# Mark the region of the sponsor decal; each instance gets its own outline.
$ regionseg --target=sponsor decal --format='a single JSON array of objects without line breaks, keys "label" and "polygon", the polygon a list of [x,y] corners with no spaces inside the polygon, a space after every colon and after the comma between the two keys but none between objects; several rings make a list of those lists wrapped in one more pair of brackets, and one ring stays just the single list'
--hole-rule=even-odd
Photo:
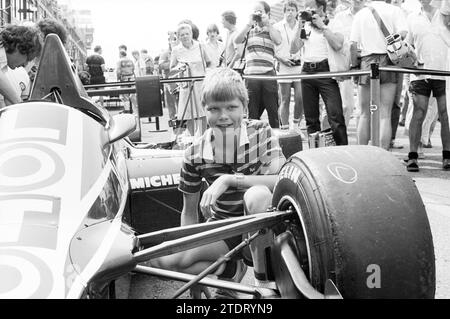
[{"label": "sponsor decal", "polygon": [[54,284],[54,279],[51,271],[47,264],[41,259],[33,254],[17,249],[4,249],[0,248],[0,299],[8,298],[11,299],[26,299],[47,298],[51,294]]},{"label": "sponsor decal", "polygon": [[54,184],[61,180],[64,175],[65,167],[62,158],[55,152],[47,147],[33,143],[19,143],[6,147],[0,149],[0,192],[23,192],[30,191],[46,187]]},{"label": "sponsor decal", "polygon": [[179,185],[180,175],[178,172],[177,174],[172,174],[156,176],[149,177],[133,178],[130,179],[131,188],[134,190],[143,189],[149,189],[153,188],[153,189],[162,188]]},{"label": "sponsor decal", "polygon": [[17,246],[38,247],[56,250],[58,226],[60,215],[61,203],[60,199],[55,197],[35,195],[9,195],[7,196],[0,196],[0,220],[5,220],[9,222],[5,225],[0,225],[0,246],[9,246],[14,243]]},{"label": "sponsor decal", "polygon": [[348,184],[353,184],[357,182],[358,180],[358,174],[356,170],[352,167],[346,164],[342,163],[331,163],[327,165],[327,168],[330,173],[334,178],[343,183]]},{"label": "sponsor decal", "polygon": [[[54,122],[67,123],[68,111],[63,109],[56,109],[52,116],[41,116],[41,121],[36,120],[37,114],[33,115],[37,108],[28,108],[8,111],[3,114],[12,122],[5,122],[3,137],[9,137],[0,142],[0,193],[5,193],[0,199],[0,219],[8,222],[9,227],[3,226],[0,237],[0,246],[15,244],[17,246],[40,247],[50,249],[56,249],[57,234],[61,205],[61,198],[39,194],[41,189],[52,186],[62,180],[65,174],[65,165],[59,154],[49,147],[41,144],[46,142],[55,145],[66,144],[66,130]],[[26,114],[25,110],[31,112]]]}]

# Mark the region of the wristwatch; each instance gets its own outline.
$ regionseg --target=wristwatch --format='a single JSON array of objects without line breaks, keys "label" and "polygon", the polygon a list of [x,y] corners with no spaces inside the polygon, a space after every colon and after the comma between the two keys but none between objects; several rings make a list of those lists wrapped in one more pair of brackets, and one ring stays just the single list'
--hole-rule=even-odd
[{"label": "wristwatch", "polygon": [[244,176],[246,176],[242,173],[236,173],[234,174],[235,180],[235,188],[237,189],[241,189],[243,188],[243,184]]}]

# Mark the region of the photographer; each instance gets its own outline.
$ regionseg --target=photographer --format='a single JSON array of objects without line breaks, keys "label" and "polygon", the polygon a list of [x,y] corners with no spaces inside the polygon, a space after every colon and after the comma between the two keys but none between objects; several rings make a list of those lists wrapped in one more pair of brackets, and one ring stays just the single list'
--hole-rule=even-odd
[{"label": "photographer", "polygon": [[[274,64],[275,46],[281,44],[281,35],[279,31],[275,29],[270,20],[270,7],[264,0],[256,3],[254,10],[249,22],[241,32],[235,37],[235,43],[240,44],[245,42],[247,37],[247,44],[245,56],[246,64],[244,74],[249,75],[266,75],[271,76],[276,74]],[[262,80],[247,80],[247,85],[249,96],[249,118],[259,120],[265,108],[267,110],[269,121],[272,128],[279,128],[278,107],[278,88],[276,79],[272,81]]]},{"label": "photographer", "polygon": [[[296,19],[298,14],[298,9],[297,2],[293,0],[288,0],[284,5],[284,19],[273,26],[280,32],[282,39],[282,43],[276,47],[276,54],[275,56],[278,61],[277,73],[281,75],[290,74],[301,74],[301,57],[300,50],[292,54],[290,52],[291,43],[294,39],[296,32],[299,27],[299,23]],[[303,105],[301,88],[301,84],[300,80],[278,80],[280,89],[281,99],[280,113],[281,129],[289,129],[289,116],[291,96],[291,88],[294,88],[294,99],[295,103],[294,112],[294,128],[298,130],[303,113]]]},{"label": "photographer", "polygon": [[[330,50],[338,51],[342,49],[344,38],[342,34],[333,32],[327,25],[328,20],[325,14],[327,4],[325,0],[317,0],[311,4],[313,11],[307,11],[300,13],[301,26],[297,31],[295,38],[291,46],[291,52],[297,52],[300,48],[304,47],[304,52],[303,56],[304,62],[302,73],[307,73],[326,72],[333,71],[333,65],[329,65],[329,58]],[[324,101],[328,116],[328,120],[335,140],[337,145],[348,145],[347,130],[343,113],[341,94],[336,80],[331,78],[325,78],[323,79],[306,79],[301,81],[305,115],[308,135],[321,130],[320,120],[319,93]],[[307,34],[305,27],[311,27]],[[307,21],[309,24],[305,25]]]}]

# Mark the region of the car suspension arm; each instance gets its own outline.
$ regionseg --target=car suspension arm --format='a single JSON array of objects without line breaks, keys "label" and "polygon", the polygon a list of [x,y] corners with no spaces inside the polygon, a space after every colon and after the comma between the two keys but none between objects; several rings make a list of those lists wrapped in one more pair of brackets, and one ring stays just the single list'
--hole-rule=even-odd
[{"label": "car suspension arm", "polygon": [[196,284],[202,279],[208,275],[214,272],[218,267],[226,262],[230,261],[233,256],[235,255],[246,246],[248,245],[255,239],[262,234],[262,231],[258,231],[246,239],[233,249],[223,256],[220,257],[217,261],[212,264],[181,288],[173,295],[172,299],[175,299],[182,295],[182,294]]},{"label": "car suspension arm", "polygon": [[160,244],[164,242],[196,234],[218,228],[224,226],[235,224],[242,221],[253,219],[259,215],[250,215],[246,216],[238,217],[212,222],[202,223],[167,229],[165,229],[137,236],[140,244],[145,247],[148,246],[152,246]]},{"label": "car suspension arm", "polygon": [[[202,279],[197,283],[200,285],[215,288],[227,289],[255,296],[256,298],[260,298],[266,296],[271,297],[277,295],[276,291],[272,289],[252,286],[243,284],[206,277]],[[177,281],[186,282],[193,280],[197,276],[188,274],[167,270],[139,265],[132,271],[135,273],[143,274]]]},{"label": "car suspension arm", "polygon": [[[173,254],[222,240],[258,230],[271,227],[287,219],[292,215],[292,211],[288,210],[289,211],[259,214],[257,217],[214,229],[165,242],[150,248],[145,249],[134,253],[133,257],[136,263],[144,262],[156,258]],[[183,226],[178,229],[183,232]],[[206,223],[212,225],[216,222]]]}]

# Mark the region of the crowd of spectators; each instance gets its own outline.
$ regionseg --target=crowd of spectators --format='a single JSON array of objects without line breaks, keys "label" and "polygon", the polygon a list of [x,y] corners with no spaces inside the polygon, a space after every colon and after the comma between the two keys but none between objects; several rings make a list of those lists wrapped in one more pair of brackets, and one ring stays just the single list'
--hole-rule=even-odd
[{"label": "crowd of spectators", "polygon": [[[385,37],[375,17],[374,12],[379,16],[391,34],[397,34],[414,47],[419,60],[416,67],[448,70],[449,26],[449,1],[423,0],[338,0],[333,7],[325,0],[309,0],[304,7],[294,0],[286,0],[283,4],[284,19],[277,22],[272,19],[269,5],[263,1],[257,1],[247,17],[239,17],[247,21],[244,28],[236,28],[238,16],[230,9],[222,14],[222,24],[228,33],[222,38],[215,23],[207,27],[205,41],[201,41],[200,31],[191,20],[180,21],[181,29],[169,34],[169,49],[160,56],[160,70],[163,77],[180,77],[203,75],[209,69],[217,67],[229,67],[245,75],[267,76],[342,71],[353,69],[369,69],[372,63],[377,63],[381,66],[393,65],[387,54]],[[357,121],[357,142],[362,145],[371,143],[370,128],[370,76],[351,77],[274,80],[249,78],[245,80],[249,96],[247,118],[259,120],[265,110],[271,128],[292,129],[300,130],[300,122],[304,117],[307,135],[330,129],[337,145],[348,145],[348,127],[351,117]],[[398,125],[407,125],[406,130],[410,135],[410,149],[408,170],[418,170],[417,159],[421,154],[422,147],[430,147],[429,135],[437,119],[441,122],[443,143],[443,169],[450,169],[450,146],[447,141],[445,78],[418,77],[389,72],[381,72],[380,130],[379,140],[382,148],[387,150],[404,147],[395,141]],[[205,131],[204,115],[198,101],[200,84],[181,84],[165,88],[165,98],[170,117],[199,123],[190,126],[190,134],[199,128],[201,133]],[[431,114],[426,117],[429,97],[431,90],[437,100],[430,103]],[[294,102],[294,114],[289,114],[292,98]],[[354,65],[355,56],[360,65]],[[427,127],[421,130],[423,121]]]},{"label": "crowd of spectators", "polygon": [[[422,0],[339,0],[334,7],[325,0],[309,0],[304,7],[294,0],[284,0],[283,5],[283,19],[277,22],[272,19],[269,4],[258,0],[247,17],[239,17],[231,10],[227,10],[219,17],[226,34],[221,35],[217,24],[211,23],[203,33],[190,19],[179,21],[175,31],[168,31],[168,48],[153,60],[146,49],[134,50],[129,54],[126,45],[120,45],[115,73],[117,81],[133,81],[137,76],[158,75],[165,78],[204,76],[211,68],[228,67],[248,76],[264,76],[306,74],[321,72],[346,71],[352,68],[368,69],[375,62],[382,66],[392,65],[386,50],[386,40],[375,17],[376,12],[391,34],[398,34],[415,48],[418,61],[416,67],[432,69],[448,70],[448,50],[450,43],[450,1]],[[370,144],[370,76],[353,77],[267,80],[250,78],[245,81],[249,96],[249,102],[246,111],[248,118],[259,120],[265,110],[271,128],[300,129],[300,123],[304,118],[307,136],[330,128],[337,145],[348,145],[347,127],[352,116],[357,121],[357,140],[359,144]],[[407,168],[412,171],[418,171],[418,160],[423,154],[422,148],[432,147],[429,137],[438,119],[441,125],[443,148],[443,167],[450,170],[450,137],[445,92],[446,84],[445,77],[407,75],[390,72],[380,72],[380,146],[387,150],[404,147],[395,142],[398,125],[405,125],[410,139],[410,150]],[[186,121],[189,134],[203,133],[207,126],[204,111],[200,101],[202,82],[164,85],[164,103],[172,120]],[[85,84],[104,84],[106,69],[101,46],[95,46],[93,54],[86,59],[86,67],[81,77]],[[11,80],[2,80],[1,75],[25,78],[25,68],[6,68],[6,58],[14,59],[15,55],[6,50],[4,67],[0,77],[0,92],[6,104],[17,103],[24,93],[12,88]],[[58,31],[63,44],[67,37],[64,27],[47,18],[34,26],[10,26],[9,28],[37,28],[43,34]],[[32,64],[36,70],[36,63],[30,63],[26,70],[33,80]],[[238,18],[248,21],[243,28],[237,28]],[[360,65],[356,66],[350,63],[358,53]],[[294,114],[289,114],[292,99],[294,103]],[[1,41],[4,48],[10,41],[6,38]],[[2,30],[5,38],[8,29]]]}]

